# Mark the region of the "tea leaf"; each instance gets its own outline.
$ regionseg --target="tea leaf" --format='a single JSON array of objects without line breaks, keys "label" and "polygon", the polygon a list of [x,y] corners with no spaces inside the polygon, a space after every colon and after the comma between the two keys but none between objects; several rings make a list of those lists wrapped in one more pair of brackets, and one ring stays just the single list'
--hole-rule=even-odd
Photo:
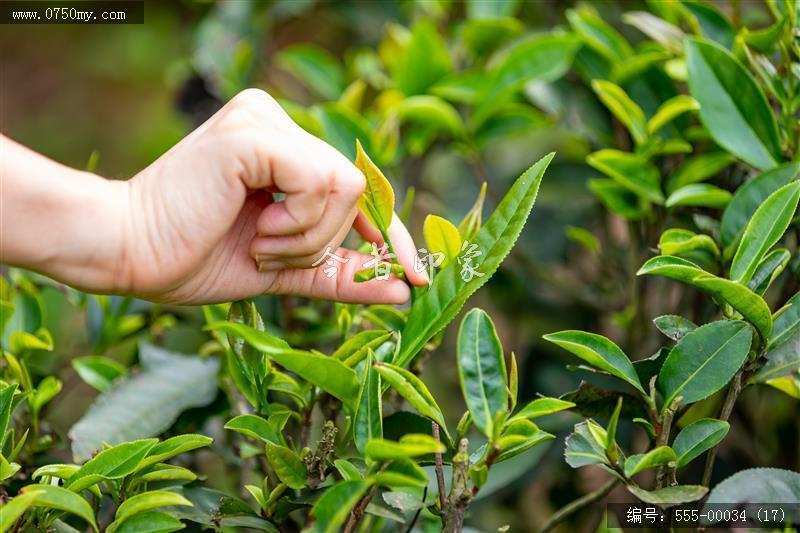
[{"label": "tea leaf", "polygon": [[444,259],[439,267],[444,268],[458,256],[461,250],[462,240],[458,229],[450,222],[444,218],[433,215],[428,215],[425,220],[423,228],[423,232],[428,250],[432,253],[444,253]]},{"label": "tea leaf", "polygon": [[475,236],[473,242],[482,254],[475,258],[474,267],[484,276],[475,276],[468,281],[460,275],[459,265],[456,261],[440,271],[434,279],[429,289],[415,300],[402,333],[400,350],[392,364],[403,367],[412,361],[428,341],[455,317],[468,298],[492,276],[515,243],[533,206],[542,177],[554,155],[550,153],[520,176],[500,203],[495,211]]},{"label": "tea leaf", "polygon": [[2,505],[2,513],[0,513],[0,532],[5,532],[11,528],[22,514],[30,507],[34,505],[37,496],[44,494],[44,491],[32,489],[26,489],[20,494]]},{"label": "tea leaf", "polygon": [[676,345],[669,354],[658,376],[658,386],[664,397],[664,408],[671,406],[674,400],[680,396],[682,405],[689,404],[704,399],[725,386],[739,369],[747,356],[751,344],[752,332],[745,322],[725,320],[711,323],[700,327],[686,334]]},{"label": "tea leaf", "polygon": [[208,446],[213,442],[213,439],[202,435],[194,434],[183,434],[165,440],[152,447],[137,469],[141,469],[147,466],[165,461],[183,453]]},{"label": "tea leaf", "polygon": [[388,383],[415,409],[421,414],[436,422],[447,433],[446,424],[440,408],[422,380],[409,371],[397,366],[386,363],[375,363],[375,369],[382,377]]},{"label": "tea leaf", "polygon": [[375,354],[370,349],[364,368],[353,420],[353,436],[356,447],[360,453],[365,453],[366,443],[372,439],[379,439],[383,437],[382,424],[381,375],[374,369]]},{"label": "tea leaf", "polygon": [[345,82],[345,74],[339,62],[327,51],[315,45],[303,43],[288,46],[279,51],[276,57],[277,64],[300,80],[315,93],[327,100],[335,100],[343,93]]},{"label": "tea leaf", "polygon": [[157,444],[157,439],[145,439],[136,441],[123,443],[103,451],[98,454],[86,463],[64,483],[65,487],[75,492],[80,491],[106,479],[118,479],[126,476],[136,471],[149,452]]},{"label": "tea leaf", "polygon": [[219,322],[206,326],[210,329],[231,333],[241,337],[248,343],[257,349],[265,353],[274,361],[295,374],[336,397],[346,404],[352,407],[358,394],[358,381],[355,371],[345,365],[337,359],[316,353],[284,347],[267,333],[238,323],[226,322]]},{"label": "tea leaf", "polygon": [[655,114],[647,121],[646,130],[648,135],[653,135],[680,115],[687,112],[699,109],[699,104],[695,99],[687,95],[677,95],[664,102],[657,110]]},{"label": "tea leaf", "polygon": [[181,521],[166,512],[158,511],[148,511],[134,516],[128,519],[116,528],[114,533],[168,533],[180,530],[186,527]]},{"label": "tea leaf", "polygon": [[660,446],[642,454],[636,454],[626,458],[624,466],[625,475],[629,478],[645,470],[659,466],[665,465],[677,459],[676,454],[670,446]]},{"label": "tea leaf", "polygon": [[713,185],[701,183],[697,183],[684,186],[674,191],[667,199],[665,205],[669,208],[679,206],[689,206],[704,207],[720,209],[726,206],[732,197],[731,193]]},{"label": "tea leaf", "polygon": [[161,490],[154,490],[132,496],[121,503],[116,512],[114,523],[109,527],[112,531],[117,529],[120,525],[128,519],[134,516],[160,507],[175,506],[194,506],[191,502],[178,493]]},{"label": "tea leaf", "polygon": [[471,240],[481,227],[482,221],[482,212],[486,194],[487,182],[482,183],[478,196],[473,205],[464,217],[458,227],[458,230],[462,240]]},{"label": "tea leaf", "polygon": [[563,400],[556,398],[551,398],[545,397],[543,398],[538,398],[532,401],[515,413],[509,421],[520,419],[531,419],[569,409],[576,405],[572,402]]},{"label": "tea leaf", "polygon": [[496,445],[500,452],[494,462],[498,463],[510,459],[526,451],[537,444],[556,437],[552,434],[542,431],[533,423],[526,419],[520,418],[509,422],[496,442]]},{"label": "tea leaf", "polygon": [[627,485],[627,489],[635,496],[646,503],[667,507],[699,500],[708,492],[708,488],[700,485],[677,485],[649,491],[635,485]]},{"label": "tea leaf", "polygon": [[311,515],[315,520],[308,529],[309,532],[320,533],[336,533],[341,530],[352,509],[369,487],[368,482],[361,480],[351,480],[338,483],[328,488],[325,492],[316,502],[311,510]]},{"label": "tea leaf", "polygon": [[660,187],[660,176],[656,167],[645,159],[638,155],[611,149],[604,149],[588,155],[586,160],[589,165],[609,176],[615,181],[629,190],[655,203],[664,204],[664,197]]},{"label": "tea leaf", "polygon": [[603,80],[593,80],[591,85],[593,89],[603,103],[612,113],[629,131],[632,137],[637,145],[643,143],[647,135],[644,112],[627,94],[622,88],[611,82]]},{"label": "tea leaf", "polygon": [[706,505],[722,504],[738,506],[747,503],[794,503],[800,500],[800,473],[776,468],[751,468],[739,472],[729,477],[716,485],[706,501]]},{"label": "tea leaf", "polygon": [[703,123],[718,144],[753,166],[762,170],[774,167],[782,158],[776,122],[765,95],[742,64],[729,52],[716,44],[688,37],[685,43],[686,55],[691,95],[700,103],[699,113]]},{"label": "tea leaf", "polygon": [[376,439],[369,441],[366,445],[366,456],[374,460],[390,460],[407,458],[436,453],[442,453],[446,451],[446,447],[440,442],[428,435],[422,434],[406,434],[398,441],[394,441],[383,439]]},{"label": "tea leaf", "polygon": [[643,394],[646,394],[641,384],[630,360],[620,348],[610,340],[600,335],[574,330],[568,330],[546,335],[543,338],[565,349],[593,366],[627,382]]},{"label": "tea leaf", "polygon": [[697,155],[687,158],[668,179],[666,185],[666,189],[670,194],[676,190],[688,185],[703,181],[717,174],[722,170],[736,161],[735,157],[728,153],[722,150]]},{"label": "tea leaf", "polygon": [[363,173],[366,179],[366,189],[363,195],[358,199],[358,206],[361,211],[378,230],[385,234],[390,226],[394,212],[395,197],[392,186],[380,170],[372,161],[364,150],[358,139],[356,145],[357,154],[355,164],[358,169]]},{"label": "tea leaf", "polygon": [[745,229],[738,249],[731,265],[730,277],[739,282],[745,284],[749,282],[762,258],[781,238],[791,222],[800,200],[800,182],[794,182],[786,185],[769,196],[753,215]]},{"label": "tea leaf", "polygon": [[188,408],[208,405],[216,397],[219,362],[216,358],[201,359],[171,352],[142,343],[139,350],[141,366],[141,372],[128,378],[121,379],[106,392],[97,397],[87,412],[69,431],[73,453],[78,458],[87,458],[94,450],[101,449],[103,442],[117,444],[127,440],[157,435],[169,428],[181,412]]},{"label": "tea leaf", "polygon": [[493,323],[485,311],[475,308],[466,314],[460,326],[457,347],[458,370],[463,395],[476,427],[488,437],[493,436],[493,421],[498,412],[506,411],[508,405],[506,392],[507,376],[502,348]]},{"label": "tea leaf", "polygon": [[268,443],[266,445],[266,455],[280,481],[289,487],[295,489],[301,489],[306,487],[306,481],[308,473],[306,466],[297,453],[285,446]]},{"label": "tea leaf", "polygon": [[677,457],[676,464],[678,468],[684,467],[704,452],[716,446],[726,435],[730,427],[729,423],[725,421],[709,418],[702,418],[684,427],[674,440],[672,447]]},{"label": "tea leaf", "polygon": [[577,468],[589,465],[599,465],[606,464],[607,460],[605,452],[606,438],[605,430],[599,426],[592,420],[585,420],[575,425],[573,433],[566,438],[565,445],[565,461],[573,468]]},{"label": "tea leaf", "polygon": [[793,374],[800,368],[800,332],[795,332],[788,340],[773,348],[768,351],[765,356],[767,361],[750,380],[753,382],[762,383]]},{"label": "tea leaf", "polygon": [[81,496],[75,492],[57,486],[56,485],[28,485],[21,490],[22,494],[33,492],[37,493],[34,501],[32,505],[36,507],[42,507],[70,513],[84,520],[91,526],[94,531],[99,531],[92,508],[88,502]]},{"label": "tea leaf", "polygon": [[746,227],[756,211],[773,193],[796,179],[800,173],[800,163],[793,163],[784,165],[763,173],[739,187],[734,194],[730,202],[723,213],[720,226],[720,236],[726,258],[731,257]]},{"label": "tea leaf", "polygon": [[73,359],[71,363],[73,367],[78,374],[85,382],[99,391],[104,392],[108,390],[116,379],[127,374],[127,369],[116,361],[102,356],[85,356]]},{"label": "tea leaf", "polygon": [[678,341],[688,333],[696,329],[697,327],[693,322],[683,317],[675,315],[664,315],[654,319],[653,321],[659,331],[672,340]]},{"label": "tea leaf", "polygon": [[238,416],[228,421],[223,427],[262,441],[265,443],[283,444],[283,440],[277,430],[265,419],[259,416],[246,414]]}]

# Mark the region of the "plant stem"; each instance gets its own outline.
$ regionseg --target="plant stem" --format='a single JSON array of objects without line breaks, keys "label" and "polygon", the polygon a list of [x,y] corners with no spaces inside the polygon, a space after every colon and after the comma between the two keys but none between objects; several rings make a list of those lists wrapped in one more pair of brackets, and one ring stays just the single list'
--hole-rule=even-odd
[{"label": "plant stem", "polygon": [[614,477],[597,489],[573,501],[560,509],[554,514],[550,518],[539,531],[539,533],[545,533],[551,530],[560,523],[573,514],[586,507],[602,499],[611,492],[611,491],[620,481],[618,478]]},{"label": "plant stem", "polygon": [[[720,412],[719,419],[725,421],[729,419],[736,401],[742,389],[743,377],[744,370],[742,367],[735,375],[729,386],[725,399]],[[709,486],[713,472],[714,463],[716,459],[718,446],[714,446],[708,453],[706,461],[701,485],[708,487]]]},{"label": "plant stem", "polygon": [[[443,513],[446,505],[445,486],[443,468],[443,462],[441,453],[435,453],[435,467],[440,507],[441,512]],[[440,442],[440,437],[439,426],[436,422],[432,422],[432,436],[436,441]]]},{"label": "plant stem", "polygon": [[377,491],[378,487],[377,485],[373,485],[368,494],[363,497],[356,505],[351,512],[347,523],[344,530],[345,533],[351,533],[355,532],[360,522],[367,507]]},{"label": "plant stem", "polygon": [[[655,443],[656,447],[668,445],[672,422],[677,408],[677,401],[673,405],[668,407],[663,414],[661,422],[660,430],[657,435]],[[656,488],[658,489],[662,488],[666,477],[666,466],[660,466],[657,471],[656,480]]]}]

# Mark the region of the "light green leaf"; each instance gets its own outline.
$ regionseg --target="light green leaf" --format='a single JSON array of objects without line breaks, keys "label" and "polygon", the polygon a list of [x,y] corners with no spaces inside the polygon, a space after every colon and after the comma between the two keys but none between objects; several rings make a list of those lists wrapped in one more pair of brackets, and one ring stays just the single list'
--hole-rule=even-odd
[{"label": "light green leaf", "polygon": [[631,11],[623,14],[622,18],[625,23],[634,26],[647,36],[663,46],[673,52],[679,52],[682,47],[682,42],[685,37],[685,35],[681,29],[665,20],[645,11]]},{"label": "light green leaf", "polygon": [[136,471],[149,452],[157,444],[157,439],[144,439],[137,441],[122,443],[102,451],[86,463],[64,483],[65,487],[75,492],[80,491],[106,479],[118,479],[126,476]]},{"label": "light green leaf", "polygon": [[398,441],[394,441],[383,439],[375,439],[368,442],[366,446],[366,456],[374,460],[390,460],[407,458],[436,453],[442,453],[447,450],[444,445],[430,436],[423,434],[406,434]]},{"label": "light green leaf", "polygon": [[647,135],[644,112],[627,94],[622,88],[611,82],[603,80],[593,80],[591,84],[593,89],[603,103],[620,122],[628,129],[637,145],[643,143]]},{"label": "light green leaf", "polygon": [[773,250],[765,255],[760,262],[753,276],[747,285],[749,289],[762,296],[790,262],[791,254],[787,248],[779,248]]},{"label": "light green leaf", "polygon": [[585,5],[581,5],[577,8],[566,10],[566,16],[571,26],[592,49],[598,52],[611,62],[619,62],[628,58],[633,55],[633,50],[630,45],[621,34],[605,21],[592,9]]},{"label": "light green leaf", "polygon": [[663,232],[659,240],[659,249],[663,255],[681,255],[692,259],[696,258],[704,262],[713,264],[720,253],[715,241],[710,236],[702,234],[697,234],[689,230],[674,228],[670,228]]},{"label": "light green leaf", "polygon": [[335,459],[334,462],[334,466],[345,481],[354,480],[359,480],[363,477],[361,473],[355,465],[348,461],[343,459]]},{"label": "light green leaf", "polygon": [[80,377],[89,385],[102,392],[107,391],[111,386],[114,380],[125,375],[128,371],[124,366],[113,360],[106,357],[98,356],[85,356],[73,359],[71,363],[73,367]]},{"label": "light green leaf", "polygon": [[755,178],[745,183],[737,189],[722,216],[720,228],[720,237],[727,258],[732,256],[743,232],[756,211],[773,193],[796,179],[800,173],[800,163],[793,163],[784,165],[761,174]]},{"label": "light green leaf", "polygon": [[466,314],[460,326],[457,347],[457,358],[460,382],[463,395],[476,427],[488,437],[493,436],[493,421],[498,412],[507,411],[508,405],[506,390],[507,377],[502,347],[493,323],[488,314],[481,309],[475,308]]},{"label": "light green leaf", "polygon": [[643,394],[646,394],[640,382],[633,366],[629,358],[615,343],[603,336],[591,333],[573,330],[567,330],[556,333],[545,335],[544,339],[554,343],[572,353],[592,366],[619,378],[631,385]]},{"label": "light green leaf", "polygon": [[655,114],[649,119],[646,125],[647,134],[652,135],[684,113],[699,109],[699,104],[695,99],[687,95],[677,95],[664,102],[657,110]]},{"label": "light green leaf", "polygon": [[181,521],[166,512],[158,511],[149,511],[134,516],[127,520],[115,529],[115,533],[170,533],[187,527]]},{"label": "light green leaf", "polygon": [[318,122],[321,129],[321,137],[353,162],[357,157],[356,140],[365,145],[365,151],[373,152],[373,147],[371,142],[373,129],[365,118],[340,104],[334,103],[328,103],[312,107],[311,116]]},{"label": "light green leaf", "polygon": [[693,284],[709,293],[716,298],[730,305],[755,327],[764,339],[768,339],[772,328],[772,320],[769,308],[762,298],[745,287],[735,282],[713,276],[704,276],[694,279]]},{"label": "light green leaf", "polygon": [[364,150],[358,139],[356,145],[357,154],[355,164],[358,169],[363,173],[366,179],[366,187],[365,191],[358,201],[358,206],[361,211],[377,229],[384,233],[388,231],[394,212],[395,198],[393,188],[381,171],[372,161]]},{"label": "light green leaf", "polygon": [[30,507],[34,505],[37,496],[44,494],[44,491],[26,489],[25,491],[2,505],[2,513],[0,513],[0,533],[4,533],[12,527],[20,516]]},{"label": "light green leaf", "polygon": [[502,17],[509,17],[514,16],[518,9],[520,4],[520,0],[496,0],[491,2],[487,2],[483,0],[468,0],[465,2],[468,19],[492,19]]},{"label": "light green leaf", "polygon": [[664,204],[664,197],[660,187],[660,176],[657,168],[643,157],[634,154],[612,149],[604,149],[588,155],[586,160],[589,165],[612,178],[616,182],[633,192],[655,203]]},{"label": "light green leaf", "polygon": [[122,523],[128,519],[138,514],[153,510],[157,508],[171,506],[194,506],[191,502],[178,493],[160,490],[146,492],[132,496],[121,503],[116,512],[114,524],[118,527]]},{"label": "light green leaf", "polygon": [[766,97],[744,66],[729,52],[716,44],[696,39],[688,38],[685,45],[691,95],[700,103],[700,116],[703,123],[718,144],[756,168],[767,169],[774,167],[782,158],[776,122]]},{"label": "light green leaf", "polygon": [[274,361],[295,374],[339,399],[346,404],[352,406],[358,394],[358,380],[354,370],[346,366],[340,361],[331,357],[312,352],[282,347],[267,333],[238,323],[226,322],[220,322],[206,326],[210,329],[234,334],[243,338],[248,344],[265,353]]},{"label": "light green leaf", "polygon": [[461,253],[462,239],[458,229],[449,221],[441,217],[429,214],[424,221],[423,232],[426,244],[430,253],[444,253],[444,259],[439,267],[444,268],[455,259]]},{"label": "light green leaf", "polygon": [[731,193],[713,185],[702,183],[697,183],[684,186],[674,191],[667,199],[665,205],[669,208],[679,206],[687,206],[704,207],[720,209],[725,207],[732,197]]},{"label": "light green leaf", "polygon": [[562,411],[574,407],[575,403],[555,398],[544,397],[535,399],[519,410],[509,421],[520,419],[531,419]]},{"label": "light green leaf", "polygon": [[682,0],[681,4],[696,21],[696,26],[700,28],[700,34],[710,39],[729,49],[733,46],[735,35],[735,31],[725,14],[709,3],[696,0]]},{"label": "light green leaf", "polygon": [[473,262],[474,268],[483,275],[473,277],[467,281],[461,274],[460,265],[456,262],[441,270],[434,279],[430,287],[415,300],[402,333],[400,350],[392,363],[403,368],[413,360],[429,340],[453,319],[469,297],[489,279],[512,248],[522,229],[534,204],[541,179],[554,154],[550,154],[542,159],[520,176],[500,203],[495,211],[471,241],[481,253]]},{"label": "light green leaf", "polygon": [[374,352],[370,351],[364,368],[353,420],[353,439],[358,451],[364,454],[367,441],[374,439],[379,439],[383,437],[382,422],[381,375],[375,369],[373,365],[375,358]]},{"label": "light green leaf", "polygon": [[800,200],[800,182],[794,182],[786,185],[769,196],[760,207],[756,210],[745,229],[738,249],[731,265],[730,278],[746,285],[750,281],[759,263],[764,256],[781,238],[791,222]]},{"label": "light green leaf", "polygon": [[308,474],[306,466],[297,453],[287,447],[270,443],[266,443],[266,455],[280,481],[284,483],[289,487],[295,489],[301,489],[306,487]]},{"label": "light green leaf", "polygon": [[681,403],[685,405],[704,399],[725,386],[739,369],[747,356],[752,338],[752,332],[746,323],[739,321],[723,320],[704,325],[686,334],[670,352],[659,373],[658,387],[664,396],[664,408],[670,407],[676,398],[681,397]]},{"label": "light green leaf", "polygon": [[139,469],[158,463],[163,462],[178,455],[197,449],[208,446],[213,442],[213,439],[199,434],[183,434],[165,440],[152,447],[145,458],[140,464]]},{"label": "light green leaf", "polygon": [[108,391],[99,395],[87,412],[69,431],[73,454],[79,459],[89,457],[94,450],[101,449],[104,442],[114,445],[127,441],[157,435],[169,428],[181,412],[188,408],[205,406],[212,402],[217,394],[217,375],[219,368],[219,360],[210,357],[205,359],[179,354],[141,343],[139,353],[141,372],[118,382]]},{"label": "light green leaf", "polygon": [[436,422],[447,433],[446,424],[441,410],[435,400],[422,380],[409,371],[400,367],[386,363],[376,363],[375,368],[384,380],[388,383],[415,409],[421,414]]},{"label": "light green leaf", "polygon": [[632,455],[626,458],[624,466],[625,475],[629,478],[645,470],[659,466],[666,465],[670,462],[677,460],[676,454],[670,446],[659,446],[643,454],[638,454]]},{"label": "light green leaf", "polygon": [[458,227],[459,234],[463,240],[471,240],[481,227],[482,221],[482,213],[487,187],[487,182],[482,183],[478,196],[475,202],[468,212],[464,217]]},{"label": "light green leaf", "polygon": [[735,157],[724,151],[715,151],[691,156],[685,160],[669,178],[666,185],[666,189],[670,193],[687,185],[703,181],[715,175],[735,161]]},{"label": "light green leaf", "polygon": [[316,502],[312,508],[310,514],[315,519],[308,529],[309,532],[318,533],[338,533],[349,516],[350,512],[369,487],[368,482],[361,480],[351,480],[337,483],[330,487],[325,492]]},{"label": "light green leaf", "polygon": [[397,109],[397,115],[402,122],[413,122],[431,125],[455,137],[463,137],[465,128],[463,121],[457,110],[450,104],[438,96],[426,95],[409,96],[401,101]]},{"label": "light green leaf", "polygon": [[526,451],[537,444],[556,437],[552,434],[542,431],[535,424],[524,418],[512,420],[505,426],[502,433],[495,443],[500,452],[495,461],[498,463],[512,458]]},{"label": "light green leaf", "polygon": [[396,459],[391,462],[382,470],[378,473],[370,477],[368,480],[376,484],[392,488],[409,487],[416,487],[420,488],[427,487],[429,483],[428,477],[424,470],[413,459]]},{"label": "light green leaf", "polygon": [[696,501],[702,498],[708,492],[708,488],[700,485],[677,485],[649,491],[635,485],[627,485],[628,490],[635,496],[646,503],[667,507],[673,506],[682,503],[686,503]]},{"label": "light green leaf", "polygon": [[725,421],[709,418],[704,418],[695,421],[683,428],[674,441],[672,447],[677,457],[676,462],[678,468],[684,467],[704,452],[716,446],[726,435],[730,427],[729,423]]},{"label": "light green leaf", "polygon": [[81,496],[75,492],[61,487],[50,485],[28,485],[21,490],[22,494],[29,492],[37,492],[33,506],[57,510],[70,513],[84,520],[91,526],[94,531],[99,531],[92,508],[88,502]]},{"label": "light green leaf", "polygon": [[30,333],[23,331],[12,331],[9,337],[8,348],[12,354],[19,355],[26,351],[41,350],[52,351],[53,347],[53,341],[52,336],[47,329],[41,328],[34,333]]},{"label": "light green leaf", "polygon": [[334,100],[338,98],[344,89],[345,81],[345,74],[339,61],[325,50],[315,45],[303,43],[288,46],[278,52],[276,58],[277,64],[300,80],[317,95],[327,100]]},{"label": "light green leaf", "polygon": [[392,340],[397,334],[393,331],[381,330],[364,330],[354,335],[338,347],[331,357],[344,362],[346,366],[353,368],[366,357],[369,350],[377,351],[383,344]]},{"label": "light green leaf", "polygon": [[17,388],[17,384],[8,384],[0,383],[0,435],[4,435],[0,440],[1,445],[5,437],[7,428],[15,405],[13,399]]},{"label": "light green leaf", "polygon": [[409,41],[400,51],[393,63],[389,68],[393,79],[398,89],[408,96],[425,93],[429,87],[441,79],[452,70],[452,62],[446,44],[432,21],[425,19],[421,19],[412,27]]},{"label": "light green leaf", "polygon": [[259,416],[247,414],[235,417],[226,423],[224,427],[226,428],[262,441],[265,443],[282,444],[282,440],[279,434],[273,426],[265,419]]},{"label": "light green leaf", "polygon": [[190,482],[197,479],[197,475],[186,468],[162,463],[154,465],[137,475],[133,483],[134,486],[144,483],[160,482],[167,481],[181,481]]},{"label": "light green leaf", "polygon": [[574,35],[566,33],[545,33],[524,38],[498,54],[488,66],[486,87],[479,98],[472,117],[473,126],[479,126],[499,107],[511,99],[512,95],[527,83],[534,80],[554,81],[566,73],[581,42]]}]

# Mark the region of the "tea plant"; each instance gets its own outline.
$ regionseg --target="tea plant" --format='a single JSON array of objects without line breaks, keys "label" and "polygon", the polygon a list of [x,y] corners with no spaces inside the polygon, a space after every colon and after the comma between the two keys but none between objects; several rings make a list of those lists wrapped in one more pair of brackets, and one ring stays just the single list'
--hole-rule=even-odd
[{"label": "tea plant", "polygon": [[[800,195],[800,52],[797,1],[768,0],[762,8],[733,2],[729,17],[709,3],[648,2],[649,10],[623,13],[624,31],[604,20],[605,11],[583,3],[560,13],[554,5],[512,2],[409,2],[414,24],[387,23],[376,46],[353,47],[339,60],[316,44],[293,44],[261,62],[259,38],[286,13],[246,2],[220,3],[199,26],[195,67],[221,100],[264,78],[294,120],[350,157],[365,175],[368,187],[358,207],[382,235],[390,259],[356,272],[356,282],[405,273],[393,260],[388,225],[394,215],[417,221],[420,265],[432,278],[429,287],[413,288],[409,306],[308,303],[288,296],[205,306],[200,311],[160,307],[126,298],[86,295],[14,269],[0,287],[4,359],[0,372],[0,531],[48,530],[169,531],[180,529],[291,531],[460,530],[478,514],[469,512],[502,462],[562,441],[567,467],[596,466],[604,472],[600,486],[534,524],[546,532],[609,496],[663,506],[764,501],[800,501],[800,473],[778,468],[750,468],[719,482],[717,451],[736,430],[736,405],[746,389],[769,388],[800,400],[800,337],[796,210]],[[585,328],[551,332],[535,342],[557,358],[569,352],[579,363],[567,368],[584,378],[577,390],[532,399],[514,353],[506,353],[489,312],[466,303],[500,268],[527,277],[525,298],[549,292],[589,313],[563,313],[568,319],[536,315],[536,322]],[[573,244],[563,265],[540,264],[526,240],[505,264],[527,221],[552,154],[539,160],[508,187],[497,180],[547,146],[557,148],[567,170],[554,164],[548,184],[558,197],[548,217],[571,208],[567,174],[578,174],[597,202],[565,234]],[[68,432],[74,464],[63,458],[63,441],[51,414],[65,394],[67,379],[47,357],[58,349],[47,315],[55,292],[86,313],[91,354],[70,358],[73,370],[100,394]],[[429,201],[436,188],[441,154],[458,160],[472,207],[463,210]],[[454,360],[466,412],[446,412],[429,373],[432,358]],[[565,411],[581,417],[563,440],[538,426],[539,417]],[[546,31],[531,31],[527,23],[553,14],[559,23]],[[291,77],[256,76],[262,63]],[[363,243],[362,251],[379,253],[380,243]]]}]

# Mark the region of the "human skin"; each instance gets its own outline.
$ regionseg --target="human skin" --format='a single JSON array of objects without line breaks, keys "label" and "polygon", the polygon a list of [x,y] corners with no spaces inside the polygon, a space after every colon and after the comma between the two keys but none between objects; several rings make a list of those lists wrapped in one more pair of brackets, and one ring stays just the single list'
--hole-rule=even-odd
[{"label": "human skin", "polygon": [[[409,298],[409,285],[396,278],[354,284],[353,276],[371,256],[339,247],[352,228],[370,242],[383,243],[380,234],[355,207],[366,183],[363,175],[342,153],[300,128],[266,92],[250,88],[236,96],[216,114],[130,180],[110,180],[56,163],[4,136],[0,136],[0,262],[29,269],[88,292],[131,295],[157,302],[177,304],[197,304],[236,300],[260,294],[290,294],[348,302],[400,304]],[[426,285],[426,274],[413,271],[414,243],[406,229],[396,216],[388,233],[399,261],[412,285]],[[325,263],[313,268],[328,248],[347,260],[331,278],[324,274]],[[284,193],[284,201],[274,201],[273,192]]]}]

